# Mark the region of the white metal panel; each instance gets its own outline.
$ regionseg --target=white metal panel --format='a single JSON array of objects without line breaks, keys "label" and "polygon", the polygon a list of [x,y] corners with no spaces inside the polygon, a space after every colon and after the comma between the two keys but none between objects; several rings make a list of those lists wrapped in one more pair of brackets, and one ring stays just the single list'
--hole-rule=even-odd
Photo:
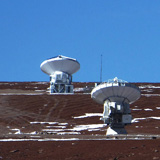
[{"label": "white metal panel", "polygon": [[76,72],[80,69],[80,65],[77,60],[67,57],[61,56],[57,56],[59,57],[48,59],[50,60],[45,60],[40,66],[41,70],[45,73],[49,75],[51,75],[56,71],[61,71],[67,73],[71,75]]},{"label": "white metal panel", "polygon": [[101,104],[103,104],[106,99],[110,99],[112,101],[120,101],[118,102],[125,100],[123,99],[127,99],[129,104],[130,103],[131,103],[135,101],[140,98],[140,91],[136,86],[126,83],[125,85],[121,86],[122,85],[117,85],[117,84],[113,86],[104,83],[103,83],[99,85],[93,89],[91,93],[91,97],[97,102]]}]

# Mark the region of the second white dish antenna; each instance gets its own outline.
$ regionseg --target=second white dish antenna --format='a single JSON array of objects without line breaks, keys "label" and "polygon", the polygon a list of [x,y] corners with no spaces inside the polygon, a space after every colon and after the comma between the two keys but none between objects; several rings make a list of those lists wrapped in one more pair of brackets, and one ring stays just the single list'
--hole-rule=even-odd
[{"label": "second white dish antenna", "polygon": [[59,55],[59,56],[48,59],[41,63],[40,67],[43,72],[49,75],[53,75],[56,71],[60,71],[68,74],[71,75],[78,71],[80,69],[80,65],[78,61],[75,59],[68,57],[64,57],[66,56]]},{"label": "second white dish antenna", "polygon": [[66,56],[59,55],[59,56],[48,59],[41,63],[40,67],[42,71],[50,76],[50,93],[73,93],[73,85],[71,84],[72,80],[72,75],[80,69],[80,65],[78,61],[75,59],[68,57],[64,57]]}]

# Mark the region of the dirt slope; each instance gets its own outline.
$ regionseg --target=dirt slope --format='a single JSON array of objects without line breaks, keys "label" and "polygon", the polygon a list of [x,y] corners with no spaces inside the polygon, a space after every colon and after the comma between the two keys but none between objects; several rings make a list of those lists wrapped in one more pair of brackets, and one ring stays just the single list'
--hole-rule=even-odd
[{"label": "dirt slope", "polygon": [[[42,159],[119,159],[160,159],[160,150],[159,139],[149,140],[92,140],[96,137],[105,137],[106,127],[100,119],[103,110],[103,106],[98,104],[91,99],[90,92],[94,86],[94,83],[74,83],[75,94],[65,95],[50,95],[46,91],[50,84],[46,82],[0,82],[0,136],[1,140],[8,140],[8,138],[12,138],[21,139],[21,142],[12,142],[11,140],[8,142],[0,142],[0,159],[33,159],[37,158]],[[159,119],[160,115],[160,83],[136,83],[136,85],[140,87],[142,94],[141,98],[136,102],[131,105],[133,119],[136,121],[132,123],[133,124],[126,127],[128,134],[141,135],[159,135],[160,131]],[[68,138],[76,137],[76,140],[71,139],[70,141],[57,141],[53,140],[49,141],[22,141],[22,139],[41,138],[57,138],[61,138],[70,137]],[[91,140],[78,140],[77,138],[84,139],[87,135],[87,139],[93,139]]]}]

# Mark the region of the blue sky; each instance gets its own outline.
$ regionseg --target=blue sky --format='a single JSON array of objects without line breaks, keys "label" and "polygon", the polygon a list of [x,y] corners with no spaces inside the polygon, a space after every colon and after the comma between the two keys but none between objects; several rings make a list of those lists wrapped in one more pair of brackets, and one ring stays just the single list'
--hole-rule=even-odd
[{"label": "blue sky", "polygon": [[91,82],[100,81],[100,75],[101,53],[103,56],[103,68],[102,81],[116,77],[131,82],[160,82],[160,1],[158,0],[150,1],[152,0],[0,0],[0,66],[1,70],[0,77],[0,81],[49,81],[49,77],[40,70],[40,65],[44,60],[57,55],[62,55],[77,59],[81,66],[80,70],[73,75],[73,81],[80,82]]}]

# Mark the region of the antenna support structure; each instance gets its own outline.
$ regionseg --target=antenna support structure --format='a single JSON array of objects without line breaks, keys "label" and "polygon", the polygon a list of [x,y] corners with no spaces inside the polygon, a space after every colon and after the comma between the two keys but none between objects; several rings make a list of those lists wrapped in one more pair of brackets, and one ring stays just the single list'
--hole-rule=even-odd
[{"label": "antenna support structure", "polygon": [[67,57],[60,55],[59,56],[51,58],[52,59],[45,60],[45,61],[41,63],[40,67],[42,71],[50,76],[50,87],[49,89],[51,94],[54,93],[73,93],[72,76],[72,74],[76,72],[80,69],[80,65],[78,61],[75,59]]},{"label": "antenna support structure", "polygon": [[125,134],[127,134],[127,131],[125,129],[125,125],[131,124],[132,117],[131,114],[130,106],[129,105],[139,99],[141,95],[141,93],[138,87],[132,84],[125,81],[121,80],[116,77],[113,79],[108,80],[108,82],[104,82],[100,84],[93,89],[91,93],[91,98],[100,104],[103,104],[103,115],[101,119],[108,126],[107,130],[106,135]]}]

